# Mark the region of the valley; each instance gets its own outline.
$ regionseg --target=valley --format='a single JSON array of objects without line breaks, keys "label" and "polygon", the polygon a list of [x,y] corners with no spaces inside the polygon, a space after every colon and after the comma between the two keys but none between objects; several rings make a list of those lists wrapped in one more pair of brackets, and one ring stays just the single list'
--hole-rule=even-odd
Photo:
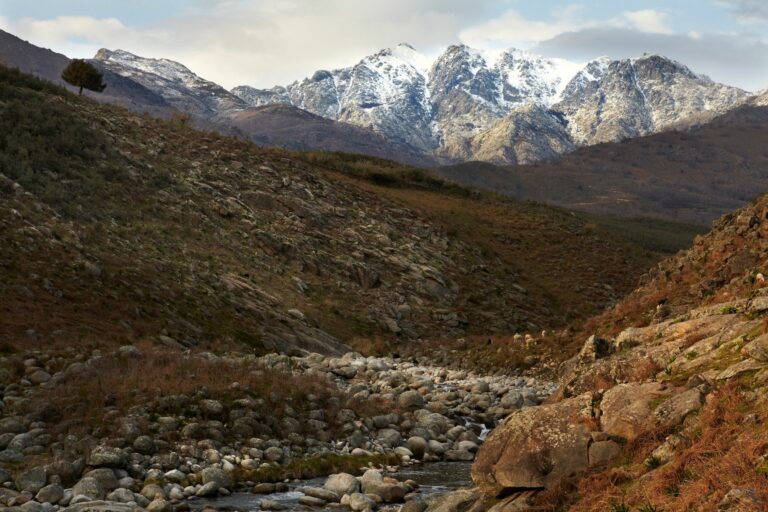
[{"label": "valley", "polygon": [[[91,59],[73,61],[0,30],[0,508],[15,512],[236,512],[267,511],[439,512],[604,511],[613,512],[758,511],[768,509],[768,194],[767,96],[716,82],[675,60],[652,53],[633,58],[602,57],[580,63],[511,48],[493,53],[454,43],[430,58],[404,43],[372,53],[350,66],[318,71],[285,86],[224,88],[177,61],[103,48]],[[87,76],[61,72],[74,61]]]}]

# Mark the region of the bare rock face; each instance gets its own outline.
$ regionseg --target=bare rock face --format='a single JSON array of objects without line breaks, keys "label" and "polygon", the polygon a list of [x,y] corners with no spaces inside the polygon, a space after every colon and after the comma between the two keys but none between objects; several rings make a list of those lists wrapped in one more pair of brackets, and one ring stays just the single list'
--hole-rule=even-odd
[{"label": "bare rock face", "polygon": [[502,495],[506,489],[546,489],[566,477],[584,470],[589,466],[589,447],[591,440],[592,408],[593,394],[586,393],[557,403],[523,409],[512,414],[490,434],[478,453],[472,469],[472,480],[484,494],[496,496]]},{"label": "bare rock face", "polygon": [[180,63],[166,59],[154,59],[141,57],[123,50],[112,51],[102,48],[95,56],[94,60],[102,67],[117,74],[131,79],[161,96],[171,105],[189,113],[205,117],[229,110],[245,108],[247,103],[217,84],[200,77]]},{"label": "bare rock face", "polygon": [[653,405],[655,401],[666,395],[663,385],[657,382],[640,384],[621,384],[614,387],[605,392],[600,406],[602,413],[600,419],[602,430],[609,434],[621,437],[628,440],[632,440],[638,437],[641,433],[654,427]]},{"label": "bare rock face", "polygon": [[710,117],[723,113],[744,101],[748,93],[737,88],[715,83],[706,76],[698,75],[682,64],[658,55],[646,55],[640,58],[611,61],[603,58],[590,63],[572,79],[564,91],[562,101],[553,107],[563,112],[569,121],[569,128],[574,141],[579,146],[620,140],[654,133],[682,124],[689,120],[700,122],[703,113]]},{"label": "bare rock face", "polygon": [[501,164],[509,163],[516,164],[528,164],[545,160],[554,160],[564,153],[572,151],[575,147],[567,131],[567,124],[562,116],[539,105],[531,104],[516,109],[506,116],[492,124],[490,128],[466,140],[447,140],[443,149],[444,154],[453,158],[465,160],[478,160]]}]

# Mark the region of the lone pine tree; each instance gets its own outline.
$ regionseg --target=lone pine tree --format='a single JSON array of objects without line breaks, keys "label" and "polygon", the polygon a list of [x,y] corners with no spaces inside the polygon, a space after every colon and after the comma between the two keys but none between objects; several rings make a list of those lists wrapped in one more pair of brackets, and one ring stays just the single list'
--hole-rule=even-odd
[{"label": "lone pine tree", "polygon": [[82,95],[83,88],[96,92],[101,92],[107,87],[103,80],[103,75],[96,67],[82,59],[74,59],[69,64],[62,72],[62,79],[74,86],[79,88],[79,94]]}]

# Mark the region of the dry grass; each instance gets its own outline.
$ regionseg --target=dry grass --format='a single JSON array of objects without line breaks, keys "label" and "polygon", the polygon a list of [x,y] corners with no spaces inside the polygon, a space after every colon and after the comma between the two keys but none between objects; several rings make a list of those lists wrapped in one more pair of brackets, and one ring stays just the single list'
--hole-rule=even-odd
[{"label": "dry grass", "polygon": [[585,390],[593,392],[599,392],[604,391],[616,385],[616,381],[612,378],[601,373],[590,373],[585,380],[583,386]]},{"label": "dry grass", "polygon": [[647,358],[633,366],[629,374],[629,381],[634,382],[642,382],[654,378],[663,368],[655,361],[653,359]]},{"label": "dry grass", "polygon": [[[766,418],[764,407],[757,407],[744,396],[748,388],[734,382],[714,391],[701,413],[697,427],[689,429],[689,443],[679,448],[676,457],[669,463],[639,478],[647,469],[642,463],[670,432],[665,430],[648,432],[625,447],[626,462],[623,466],[588,474],[577,480],[566,482],[559,488],[543,494],[539,499],[553,510],[567,510],[577,512],[608,510],[616,503],[626,503],[633,510],[649,504],[667,512],[708,511],[717,509],[717,505],[729,490],[737,487],[751,489],[764,502],[768,502],[768,479],[759,466],[768,446],[768,439],[762,421]],[[747,421],[749,413],[758,416]]]},{"label": "dry grass", "polygon": [[[50,390],[41,390],[35,404],[45,401],[55,405],[65,418],[75,419],[80,426],[100,427],[109,431],[113,427],[105,417],[105,411],[111,418],[123,415],[133,407],[150,403],[156,398],[179,395],[220,400],[227,408],[234,399],[250,397],[263,400],[256,410],[263,415],[281,416],[286,407],[305,412],[314,407],[322,407],[330,419],[341,407],[348,407],[363,415],[372,415],[393,410],[393,404],[368,401],[363,402],[352,400],[323,374],[301,373],[283,369],[270,368],[254,363],[214,360],[202,356],[149,347],[144,349],[141,358],[121,357],[114,355],[106,355],[67,378],[65,382]],[[157,411],[184,414],[186,411]],[[309,394],[317,398],[314,402],[309,400]]]}]

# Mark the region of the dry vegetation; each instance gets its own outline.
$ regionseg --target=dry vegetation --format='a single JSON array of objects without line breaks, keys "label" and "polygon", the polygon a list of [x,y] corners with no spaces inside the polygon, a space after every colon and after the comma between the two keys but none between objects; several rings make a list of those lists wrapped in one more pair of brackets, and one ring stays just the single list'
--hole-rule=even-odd
[{"label": "dry vegetation", "polygon": [[[520,277],[517,283],[529,292],[527,307],[533,311],[546,307],[550,309],[548,321],[537,323],[542,326],[561,326],[597,313],[636,285],[638,273],[629,269],[647,269],[663,255],[658,251],[641,248],[641,244],[627,241],[602,224],[597,231],[593,227],[599,219],[591,217],[587,220],[570,212],[527,201],[517,201],[491,193],[468,189],[436,177],[420,169],[363,156],[332,153],[310,153],[298,156],[320,167],[351,177],[360,186],[414,210],[442,226],[449,233],[479,251],[495,264],[479,270],[488,275],[485,281],[503,283],[502,270],[509,269]],[[462,287],[475,288],[478,277],[475,272],[464,272]],[[467,311],[471,312],[479,305],[480,295],[487,301],[487,294],[485,290],[468,300]],[[591,255],[583,258],[573,258],[574,254]]]},{"label": "dry vegetation", "polygon": [[[264,353],[263,332],[275,323],[252,305],[278,296],[285,311],[296,306],[314,325],[344,341],[393,351],[395,337],[370,319],[369,302],[379,290],[338,287],[340,269],[319,268],[317,261],[305,261],[312,251],[276,242],[260,232],[273,226],[292,236],[300,223],[306,233],[317,231],[313,220],[296,219],[277,225],[263,219],[243,225],[224,202],[228,193],[259,192],[264,185],[255,171],[265,164],[310,186],[319,180],[350,207],[402,216],[402,231],[395,234],[405,247],[419,238],[408,230],[415,221],[435,227],[451,240],[441,255],[434,250],[432,261],[460,285],[459,297],[449,312],[467,316],[470,335],[557,326],[595,314],[634,286],[636,277],[661,255],[594,229],[582,219],[559,209],[474,192],[438,179],[418,169],[372,158],[337,154],[296,154],[258,147],[233,138],[196,131],[180,120],[161,121],[74,97],[59,88],[3,68],[0,77],[4,126],[0,140],[0,172],[12,180],[2,183],[0,268],[6,277],[0,285],[0,333],[7,347],[62,346],[91,342],[121,344],[165,334],[204,347],[245,347]],[[417,320],[438,338],[442,324],[430,317]],[[310,285],[306,293],[300,292],[290,277],[299,276]],[[22,186],[26,196],[14,195],[13,180]],[[445,269],[446,258],[456,263]]]},{"label": "dry vegetation", "polygon": [[[305,416],[311,408],[321,407],[331,419],[341,408],[348,408],[365,417],[397,410],[391,402],[362,401],[352,397],[332,383],[326,373],[309,373],[288,368],[272,368],[240,356],[232,359],[209,357],[204,354],[181,354],[175,350],[160,348],[150,343],[140,343],[141,355],[111,353],[98,358],[94,363],[73,368],[61,383],[49,390],[41,389],[29,405],[30,411],[40,411],[41,407],[51,409],[47,404],[54,404],[56,417],[68,420],[59,424],[59,431],[65,433],[77,430],[99,428],[111,431],[120,427],[111,420],[127,415],[134,408],[149,407],[143,414],[186,413],[194,417],[195,411],[164,410],[163,399],[181,396],[219,400],[229,409],[238,407],[236,399],[253,398],[256,412],[265,417],[282,417],[287,406]],[[70,350],[62,352],[53,359],[59,361],[60,370],[65,370],[71,361],[77,361],[76,353]],[[22,356],[11,356],[3,365],[23,372]]]},{"label": "dry vegetation", "polygon": [[[763,273],[768,273],[768,246],[765,242],[768,228],[764,220],[768,217],[768,196],[763,196],[737,212],[725,216],[716,222],[711,232],[696,239],[692,248],[662,262],[640,280],[640,286],[612,308],[586,322],[582,332],[599,331],[612,335],[626,327],[647,325],[652,321],[683,314],[694,307],[731,301],[740,297],[748,297],[754,292],[766,286]],[[691,345],[699,340],[689,339]]]},{"label": "dry vegetation", "polygon": [[562,487],[539,495],[540,503],[546,510],[567,510],[573,512],[583,512],[620,510],[622,504],[627,511],[648,512],[652,511],[677,512],[716,510],[723,497],[733,488],[751,489],[758,500],[768,501],[768,478],[765,461],[768,439],[765,422],[768,418],[765,400],[754,396],[749,380],[740,383],[732,382],[713,392],[699,416],[686,427],[693,440],[679,449],[673,461],[659,468],[649,467],[647,459],[651,452],[670,432],[649,432],[625,448],[628,460],[620,465],[602,470],[595,470],[583,478],[565,483]]}]

